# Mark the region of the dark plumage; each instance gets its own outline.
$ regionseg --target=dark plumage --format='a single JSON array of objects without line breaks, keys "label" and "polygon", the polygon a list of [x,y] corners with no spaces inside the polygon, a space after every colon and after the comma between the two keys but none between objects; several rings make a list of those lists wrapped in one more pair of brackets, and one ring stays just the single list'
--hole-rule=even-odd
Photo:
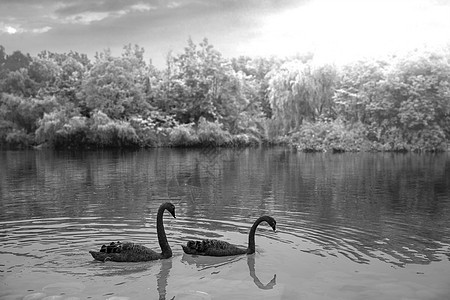
[{"label": "dark plumage", "polygon": [[112,242],[108,245],[102,245],[100,251],[89,251],[93,258],[100,261],[108,261],[108,260],[120,262],[136,262],[170,258],[172,255],[172,251],[168,243],[163,224],[163,216],[164,210],[168,210],[175,219],[175,206],[171,203],[168,202],[161,205],[158,210],[157,217],[157,229],[158,241],[162,251],[163,252],[159,253],[146,247],[145,246],[128,242],[123,243],[119,241],[117,242]]},{"label": "dark plumage", "polygon": [[255,221],[249,233],[249,243],[247,249],[234,245],[224,241],[209,239],[204,240],[200,241],[188,241],[186,246],[182,246],[184,252],[188,254],[210,256],[228,256],[246,254],[251,254],[255,252],[255,235],[256,229],[259,224],[264,221],[268,223],[272,227],[275,232],[276,228],[276,221],[272,217],[268,216],[262,216]]}]

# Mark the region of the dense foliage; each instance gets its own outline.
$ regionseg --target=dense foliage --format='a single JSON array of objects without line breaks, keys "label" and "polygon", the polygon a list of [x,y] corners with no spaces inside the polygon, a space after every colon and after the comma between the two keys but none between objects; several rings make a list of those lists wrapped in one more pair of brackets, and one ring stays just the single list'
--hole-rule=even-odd
[{"label": "dense foliage", "polygon": [[162,71],[144,61],[144,49],[137,46],[126,45],[120,57],[114,56],[107,50],[97,54],[92,62],[86,55],[73,52],[60,54],[42,50],[35,58],[17,51],[9,55],[0,45],[0,145],[14,147],[46,146],[57,148],[99,147],[218,146],[246,146],[264,143],[286,143],[305,151],[442,151],[447,149],[450,136],[450,51],[434,52],[414,52],[404,57],[391,57],[384,60],[361,60],[339,67],[328,64],[318,64],[311,54],[289,58],[262,58],[242,57],[226,59],[205,39],[197,45],[190,38],[183,52],[176,55],[168,53],[166,67]]}]

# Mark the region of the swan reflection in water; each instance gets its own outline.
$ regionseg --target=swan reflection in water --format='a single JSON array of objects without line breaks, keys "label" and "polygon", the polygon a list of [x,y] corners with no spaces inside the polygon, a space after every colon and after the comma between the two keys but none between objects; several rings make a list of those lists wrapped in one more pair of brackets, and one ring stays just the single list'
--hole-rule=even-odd
[{"label": "swan reflection in water", "polygon": [[[211,268],[216,268],[245,259],[241,256],[218,257],[200,256],[193,256],[184,254],[182,257],[182,262],[185,262],[191,265],[196,265],[199,269],[203,270]],[[252,255],[247,255],[247,263],[249,270],[250,276],[257,287],[261,289],[266,290],[273,289],[276,284],[276,273],[268,284],[263,284],[260,280],[256,274],[255,267],[255,254],[250,254]]]},{"label": "swan reflection in water", "polygon": [[[159,273],[156,275],[157,281],[157,290],[159,295],[159,299],[161,300],[165,300],[166,298],[166,290],[168,283],[168,279],[170,271],[172,268],[172,260],[171,258],[169,259],[161,260],[161,264]],[[170,299],[175,299],[175,296],[172,298]]]},{"label": "swan reflection in water", "polygon": [[250,276],[252,277],[255,284],[258,288],[266,290],[271,289],[276,285],[276,275],[275,273],[271,281],[265,285],[260,281],[256,274],[255,269],[255,255],[248,255],[247,258],[247,263],[249,268]]}]

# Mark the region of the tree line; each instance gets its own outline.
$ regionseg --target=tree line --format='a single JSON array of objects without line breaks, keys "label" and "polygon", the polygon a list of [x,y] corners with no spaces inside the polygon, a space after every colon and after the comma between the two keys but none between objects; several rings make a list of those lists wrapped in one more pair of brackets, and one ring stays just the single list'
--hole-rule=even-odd
[{"label": "tree line", "polygon": [[439,51],[413,51],[407,55],[357,61],[341,66],[317,63],[312,54],[299,55],[287,58],[243,56],[227,59],[205,39],[196,45],[190,38],[180,54],[167,53],[165,68],[159,69],[144,60],[144,49],[136,45],[125,45],[120,56],[114,56],[108,49],[97,53],[93,60],[78,52],[58,53],[43,50],[34,58],[17,50],[10,54],[0,45],[0,144],[6,147],[22,147],[43,146],[55,148],[144,147],[247,146],[265,144],[287,144],[303,151],[443,151],[447,149],[450,133],[450,48]]}]

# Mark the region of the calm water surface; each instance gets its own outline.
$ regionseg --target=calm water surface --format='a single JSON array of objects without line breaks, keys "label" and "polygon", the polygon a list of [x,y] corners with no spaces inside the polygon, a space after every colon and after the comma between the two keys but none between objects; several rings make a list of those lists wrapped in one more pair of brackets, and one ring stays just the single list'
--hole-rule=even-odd
[{"label": "calm water surface", "polygon": [[[160,149],[134,152],[80,152],[0,151],[0,299],[284,299],[450,299],[450,155],[382,154],[314,154],[295,153],[284,149],[207,150],[185,150]],[[87,253],[111,241],[135,241],[158,250],[156,231],[156,212],[160,204],[169,200],[176,205],[176,220],[166,213],[164,219],[168,239],[174,254],[171,259],[140,263],[97,262]],[[273,232],[267,224],[261,224],[256,236],[257,254],[223,258],[196,257],[183,254],[181,245],[191,238],[219,238],[235,244],[246,245],[248,232],[254,220],[265,213],[277,219],[277,232]]]}]

